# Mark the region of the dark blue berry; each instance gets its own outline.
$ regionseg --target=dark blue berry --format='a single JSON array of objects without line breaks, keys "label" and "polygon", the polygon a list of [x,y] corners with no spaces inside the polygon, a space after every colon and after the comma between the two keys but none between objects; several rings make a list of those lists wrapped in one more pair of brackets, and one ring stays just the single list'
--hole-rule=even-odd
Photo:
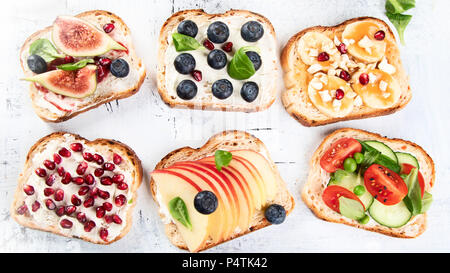
[{"label": "dark blue berry", "polygon": [[259,92],[259,88],[257,84],[254,82],[245,82],[242,87],[240,91],[241,96],[245,101],[249,102],[253,102],[257,97]]},{"label": "dark blue berry", "polygon": [[225,53],[221,50],[215,49],[208,54],[207,59],[209,66],[216,70],[221,69],[225,67],[227,63],[227,57]]},{"label": "dark blue berry", "polygon": [[241,35],[244,40],[248,42],[255,42],[259,40],[264,34],[264,30],[262,25],[259,22],[255,21],[250,21],[246,23],[241,27]]},{"label": "dark blue berry", "polygon": [[271,204],[265,211],[265,217],[270,223],[275,224],[280,224],[283,222],[284,222],[286,216],[286,212],[283,206],[276,204]]},{"label": "dark blue berry", "polygon": [[177,93],[177,94],[181,99],[186,100],[190,100],[194,98],[196,96],[197,92],[197,87],[195,83],[191,80],[182,80],[178,85],[176,89]]},{"label": "dark blue berry", "polygon": [[198,32],[198,28],[196,24],[193,21],[189,20],[184,20],[178,25],[177,29],[178,33],[180,33],[195,38]]},{"label": "dark blue berry", "polygon": [[209,191],[200,191],[194,198],[194,206],[198,212],[199,212],[203,214],[210,214],[214,212],[217,208],[218,204],[218,200],[216,196],[213,192]]},{"label": "dark blue berry", "polygon": [[47,71],[47,64],[45,60],[41,57],[38,55],[30,55],[27,60],[27,64],[31,71],[38,74],[43,73]]},{"label": "dark blue berry", "polygon": [[110,67],[110,73],[116,77],[121,78],[126,77],[129,73],[129,66],[127,62],[123,59],[119,58],[111,62]]},{"label": "dark blue berry", "polygon": [[231,96],[233,92],[233,86],[231,82],[229,80],[225,79],[220,79],[222,80],[218,80],[212,84],[212,92],[215,97],[219,99],[225,99]]},{"label": "dark blue berry", "polygon": [[214,43],[224,43],[228,38],[230,33],[228,28],[226,24],[220,21],[218,21],[209,25],[208,29],[207,30],[207,35],[209,40]]},{"label": "dark blue berry", "polygon": [[186,75],[191,73],[195,68],[196,64],[196,62],[194,58],[191,54],[187,53],[182,53],[175,58],[174,64],[175,68],[179,73],[184,74]]},{"label": "dark blue berry", "polygon": [[259,54],[253,51],[247,51],[246,54],[252,62],[254,66],[256,72],[261,66],[262,62],[261,63],[261,58]]}]

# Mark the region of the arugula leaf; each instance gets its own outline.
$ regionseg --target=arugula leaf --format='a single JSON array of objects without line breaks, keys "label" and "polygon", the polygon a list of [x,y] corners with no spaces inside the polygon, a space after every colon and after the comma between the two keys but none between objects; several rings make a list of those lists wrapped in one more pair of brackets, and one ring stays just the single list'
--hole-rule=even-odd
[{"label": "arugula leaf", "polygon": [[229,63],[227,71],[231,78],[238,80],[244,80],[249,78],[254,75],[256,71],[252,62],[246,54],[247,51],[254,51],[259,52],[259,48],[252,46],[248,46],[244,47],[241,47],[235,54]]},{"label": "arugula leaf", "polygon": [[404,34],[404,32],[412,17],[412,15],[396,14],[388,12],[386,12],[386,14],[389,19],[395,27],[397,29],[401,43],[404,45],[405,45]]},{"label": "arugula leaf", "polygon": [[339,210],[342,215],[351,219],[358,220],[362,219],[366,216],[365,213],[364,208],[361,204],[361,203],[353,199],[350,199],[342,196],[338,198],[339,204]]},{"label": "arugula leaf", "polygon": [[385,8],[387,12],[394,14],[402,13],[405,11],[415,7],[415,0],[387,0],[385,4]]},{"label": "arugula leaf", "polygon": [[232,155],[230,152],[221,150],[217,150],[215,153],[215,161],[216,167],[220,172],[223,166],[226,166],[224,167],[228,166],[232,159]]},{"label": "arugula leaf", "polygon": [[429,208],[433,200],[432,194],[425,192],[422,201],[422,208],[420,212],[420,214],[425,213]]},{"label": "arugula leaf", "polygon": [[170,201],[168,205],[169,207],[169,211],[173,218],[178,221],[184,226],[188,228],[190,230],[192,230],[192,224],[191,224],[187,208],[185,202],[179,197],[175,197]]},{"label": "arugula leaf", "polygon": [[403,200],[408,209],[412,214],[413,216],[421,213],[422,209],[421,189],[418,180],[418,169],[414,167],[406,178],[405,182],[408,188],[408,192],[407,196]]},{"label": "arugula leaf", "polygon": [[204,46],[199,43],[196,39],[190,36],[178,33],[173,33],[172,36],[173,41],[175,48],[177,52],[195,50],[200,48],[204,48]]},{"label": "arugula leaf", "polygon": [[29,51],[30,55],[38,55],[44,59],[47,63],[53,61],[54,59],[61,58],[65,56],[64,54],[59,54],[55,47],[53,45],[48,39],[43,38],[35,41],[30,45]]},{"label": "arugula leaf", "polygon": [[70,63],[59,65],[56,67],[59,69],[67,71],[71,71],[83,68],[84,67],[89,63],[93,63],[96,62],[92,59],[83,59],[75,63]]}]

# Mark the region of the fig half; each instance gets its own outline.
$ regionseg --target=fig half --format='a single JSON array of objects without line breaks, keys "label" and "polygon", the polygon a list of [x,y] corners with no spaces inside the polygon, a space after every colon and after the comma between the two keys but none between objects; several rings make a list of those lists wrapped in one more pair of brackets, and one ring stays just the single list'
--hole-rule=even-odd
[{"label": "fig half", "polygon": [[99,56],[111,50],[126,50],[126,48],[115,41],[108,35],[90,23],[77,17],[67,16],[58,16],[53,24],[52,39],[56,47],[61,51],[67,55],[77,57]]}]

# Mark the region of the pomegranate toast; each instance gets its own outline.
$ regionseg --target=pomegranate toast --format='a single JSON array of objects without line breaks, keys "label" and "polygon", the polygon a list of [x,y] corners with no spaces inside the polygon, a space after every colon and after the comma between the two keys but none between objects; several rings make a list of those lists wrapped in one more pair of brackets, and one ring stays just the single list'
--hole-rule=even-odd
[{"label": "pomegranate toast", "polygon": [[305,126],[317,126],[345,120],[359,119],[390,114],[404,107],[410,100],[412,95],[407,76],[400,59],[400,53],[393,33],[387,24],[381,20],[369,17],[361,17],[348,20],[338,25],[330,27],[319,26],[308,28],[294,35],[288,42],[282,51],[281,62],[285,74],[284,78],[286,89],[282,95],[282,101],[287,111],[296,119]]},{"label": "pomegranate toast", "polygon": [[[150,187],[154,199],[160,208],[159,212],[165,226],[165,231],[171,243],[182,249],[187,249],[192,252],[199,252],[272,224],[280,224],[293,209],[295,203],[279,173],[276,166],[269,156],[267,149],[259,139],[245,132],[239,131],[226,131],[211,137],[205,145],[197,149],[186,147],[175,150],[164,157],[156,166],[151,175]],[[183,213],[184,217],[180,217],[180,207],[184,208]]]},{"label": "pomegranate toast", "polygon": [[98,10],[84,12],[75,16],[58,16],[52,25],[31,35],[25,42],[20,51],[20,62],[25,75],[24,79],[32,82],[29,91],[33,106],[39,117],[48,122],[62,122],[88,110],[95,108],[107,102],[128,97],[136,93],[144,81],[146,71],[141,59],[137,57],[133,44],[130,31],[122,19],[110,12]]},{"label": "pomegranate toast", "polygon": [[19,175],[18,185],[11,208],[11,215],[20,225],[49,232],[68,237],[79,238],[86,241],[98,244],[109,244],[120,239],[128,233],[132,224],[132,213],[136,203],[137,191],[142,179],[142,171],[141,162],[132,149],[117,141],[105,139],[87,140],[77,135],[63,132],[57,132],[42,138],[29,150],[23,172]]}]

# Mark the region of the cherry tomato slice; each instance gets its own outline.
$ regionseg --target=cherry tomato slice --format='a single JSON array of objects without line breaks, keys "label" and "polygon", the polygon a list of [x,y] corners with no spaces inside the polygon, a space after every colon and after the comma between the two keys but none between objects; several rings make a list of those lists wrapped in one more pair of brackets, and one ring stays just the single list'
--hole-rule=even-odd
[{"label": "cherry tomato slice", "polygon": [[[423,197],[425,190],[425,184],[423,176],[419,170],[418,175],[419,184],[421,189],[421,196],[423,199]],[[409,174],[413,168],[415,168],[416,167],[412,165],[407,163],[402,163],[402,167],[401,172],[403,174]]]},{"label": "cherry tomato slice", "polygon": [[393,171],[381,165],[377,164],[372,164],[366,171],[364,175],[364,182],[365,186],[371,195],[380,202],[385,205],[394,205],[400,202],[407,195],[408,191],[407,185],[399,175]]},{"label": "cherry tomato slice", "polygon": [[333,143],[324,153],[320,160],[320,165],[326,172],[332,173],[339,169],[343,169],[343,163],[346,158],[351,157],[357,152],[361,152],[362,148],[361,144],[356,140],[352,138],[341,138]]},{"label": "cherry tomato slice", "polygon": [[335,185],[330,185],[325,189],[323,193],[322,198],[326,205],[335,211],[339,213],[340,213],[339,204],[339,197],[343,196],[343,197],[355,200],[360,202],[364,209],[365,209],[364,205],[363,204],[360,200],[354,193],[343,187]]}]

